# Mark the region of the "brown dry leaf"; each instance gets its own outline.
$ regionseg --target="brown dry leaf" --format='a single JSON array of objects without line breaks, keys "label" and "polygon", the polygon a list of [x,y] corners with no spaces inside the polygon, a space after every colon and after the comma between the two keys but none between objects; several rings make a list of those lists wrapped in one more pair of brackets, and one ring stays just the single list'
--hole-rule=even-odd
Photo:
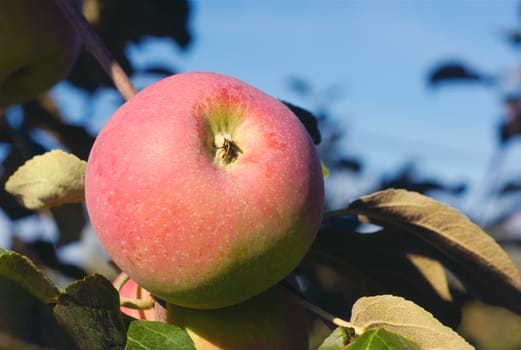
[{"label": "brown dry leaf", "polygon": [[353,306],[352,311],[351,322],[356,328],[358,333],[362,333],[368,330],[382,328],[390,332],[398,334],[415,342],[424,350],[469,350],[474,348],[455,332],[450,328],[445,326],[424,309],[410,301],[400,297],[389,295],[380,295],[372,297],[361,297]]},{"label": "brown dry leaf", "polygon": [[36,156],[29,160],[16,171],[8,180],[5,185],[5,190],[16,197],[22,205],[29,209],[41,209],[54,207],[69,203],[77,203],[84,200],[84,182],[86,163],[75,156],[60,150],[55,150]]},{"label": "brown dry leaf", "polygon": [[458,211],[421,194],[404,190],[390,189],[365,196],[349,205],[347,209],[334,212],[329,215],[361,215],[366,217],[372,222],[385,227],[392,227],[416,236],[420,238],[436,249],[441,255],[443,263],[462,280],[467,290],[491,304],[505,307],[521,314],[521,274],[505,251],[488,235],[479,227]]}]

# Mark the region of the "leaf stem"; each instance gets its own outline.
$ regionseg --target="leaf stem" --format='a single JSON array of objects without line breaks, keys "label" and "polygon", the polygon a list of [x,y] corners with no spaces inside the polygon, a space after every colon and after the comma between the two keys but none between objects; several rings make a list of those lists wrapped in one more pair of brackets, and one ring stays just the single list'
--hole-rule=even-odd
[{"label": "leaf stem", "polygon": [[134,96],[138,92],[120,65],[115,59],[87,20],[83,14],[71,0],[54,0],[56,2],[80,36],[87,51],[95,58],[112,80],[114,84],[123,97],[127,100]]}]

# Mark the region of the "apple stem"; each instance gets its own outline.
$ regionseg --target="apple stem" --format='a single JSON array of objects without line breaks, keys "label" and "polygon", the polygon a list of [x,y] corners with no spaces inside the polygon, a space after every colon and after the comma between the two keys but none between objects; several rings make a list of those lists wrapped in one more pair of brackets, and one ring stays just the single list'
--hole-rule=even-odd
[{"label": "apple stem", "polygon": [[121,277],[116,281],[118,282],[114,282],[114,286],[117,291],[119,292],[125,283],[129,281],[130,279],[130,277],[126,274],[122,272],[121,275]]},{"label": "apple stem", "polygon": [[132,83],[120,65],[112,55],[110,51],[105,45],[94,29],[89,23],[81,11],[74,5],[73,1],[67,0],[55,0],[56,2],[80,36],[87,51],[95,58],[112,80],[114,84],[123,97],[127,100],[134,96],[138,92]]},{"label": "apple stem", "polygon": [[287,293],[291,298],[295,302],[324,320],[329,322],[339,327],[348,328],[352,328],[357,335],[363,333],[362,329],[343,319],[335,316],[310,302],[300,295],[291,290],[287,287],[283,286]]}]

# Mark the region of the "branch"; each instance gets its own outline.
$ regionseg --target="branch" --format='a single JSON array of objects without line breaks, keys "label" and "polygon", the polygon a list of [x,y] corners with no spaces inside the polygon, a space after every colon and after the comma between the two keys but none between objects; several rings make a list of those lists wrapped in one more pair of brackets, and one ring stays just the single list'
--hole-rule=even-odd
[{"label": "branch", "polygon": [[137,91],[120,65],[114,58],[109,50],[105,45],[79,9],[76,6],[73,1],[67,0],[55,0],[55,1],[81,38],[86,49],[95,58],[112,80],[114,84],[123,97],[127,100],[135,95]]}]

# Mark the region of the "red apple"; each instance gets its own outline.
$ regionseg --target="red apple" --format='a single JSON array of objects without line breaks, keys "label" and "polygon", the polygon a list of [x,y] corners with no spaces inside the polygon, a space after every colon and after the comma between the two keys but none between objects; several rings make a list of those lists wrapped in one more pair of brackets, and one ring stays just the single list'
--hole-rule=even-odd
[{"label": "red apple", "polygon": [[[67,75],[72,68],[80,49],[80,38],[54,0],[0,0],[0,47],[2,48],[0,58],[0,111],[10,105],[25,102],[48,89]],[[82,0],[69,0],[75,2],[79,8],[82,4]]]},{"label": "red apple", "polygon": [[[216,310],[196,310],[167,304],[167,320],[156,319],[154,315],[154,309],[142,310],[131,309],[122,307],[122,312],[136,319],[167,322],[185,329],[193,341],[196,349],[201,350],[264,350],[297,350],[308,349],[308,331],[307,316],[305,310],[291,299],[281,287],[275,286],[267,291],[240,304]],[[130,279],[120,288],[120,296],[129,298],[146,299],[151,295],[134,281]]]},{"label": "red apple", "polygon": [[164,79],[140,92],[115,112],[98,136],[89,157],[86,175],[86,204],[93,226],[106,250],[116,264],[134,280],[160,298],[176,305],[201,309],[225,307],[245,300],[271,287],[296,267],[308,250],[316,234],[322,217],[323,203],[323,181],[320,162],[313,144],[304,127],[292,112],[278,100],[239,80],[216,73],[183,73]]}]

